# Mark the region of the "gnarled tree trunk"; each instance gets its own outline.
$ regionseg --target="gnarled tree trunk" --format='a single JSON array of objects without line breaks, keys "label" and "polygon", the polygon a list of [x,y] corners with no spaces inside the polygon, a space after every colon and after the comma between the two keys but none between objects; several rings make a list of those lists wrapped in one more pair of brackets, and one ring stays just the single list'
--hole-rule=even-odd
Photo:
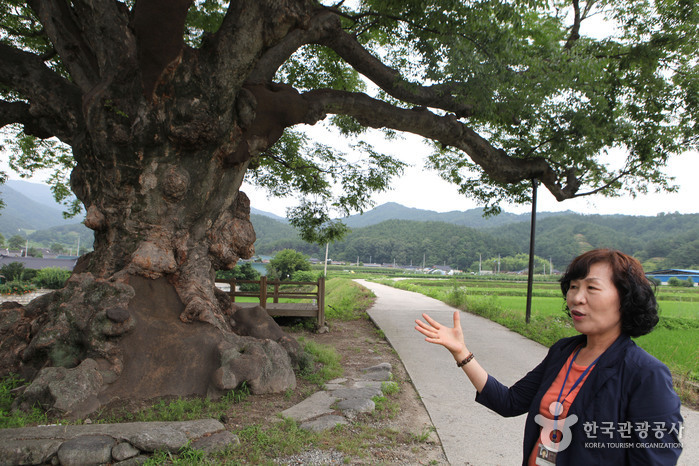
[{"label": "gnarled tree trunk", "polygon": [[[115,398],[147,398],[165,395],[218,395],[246,381],[253,393],[278,392],[295,386],[294,366],[300,352],[298,344],[286,335],[262,309],[238,312],[226,294],[215,288],[215,271],[233,267],[239,259],[252,257],[255,234],[249,219],[249,199],[239,190],[251,155],[271,146],[282,133],[274,115],[264,114],[264,108],[275,108],[243,87],[245,74],[234,71],[250,69],[251,54],[240,53],[239,62],[220,65],[215,47],[196,52],[182,45],[182,24],[189,2],[181,2],[180,10],[160,2],[138,2],[130,28],[120,23],[123,35],[106,73],[84,93],[76,93],[69,101],[73,106],[71,143],[76,164],[71,177],[72,188],[87,210],[85,224],[95,232],[94,251],[81,258],[65,288],[36,300],[24,307],[8,302],[2,308],[2,373],[16,372],[33,382],[25,392],[25,403],[38,403],[79,416]],[[161,25],[162,13],[176,30],[171,36]],[[41,14],[50,14],[50,7],[36,6]],[[162,11],[147,10],[160,4]]]}]

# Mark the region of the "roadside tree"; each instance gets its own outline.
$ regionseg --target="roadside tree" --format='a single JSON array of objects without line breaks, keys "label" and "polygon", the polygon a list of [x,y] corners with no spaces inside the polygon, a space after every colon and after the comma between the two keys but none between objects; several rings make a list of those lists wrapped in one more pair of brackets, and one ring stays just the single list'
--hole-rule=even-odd
[{"label": "roadside tree", "polygon": [[270,261],[267,267],[269,275],[280,280],[288,280],[298,271],[310,271],[311,267],[308,257],[301,253],[291,249],[286,249],[277,253]]},{"label": "roadside tree", "polygon": [[52,243],[50,248],[54,253],[61,254],[64,252],[65,252],[65,247],[63,244],[59,243]]},{"label": "roadside tree", "polygon": [[26,238],[23,237],[19,235],[14,235],[8,239],[8,248],[14,250],[18,250],[24,248],[26,244]]},{"label": "roadside tree", "polygon": [[[41,371],[45,382],[56,365],[67,365],[76,376],[95,380],[90,393],[69,409],[79,413],[118,396],[217,394],[247,380],[254,393],[283,390],[296,383],[291,368],[299,347],[264,316],[248,322],[215,287],[215,270],[228,269],[253,254],[254,232],[249,221],[249,200],[240,190],[244,176],[278,196],[299,196],[299,207],[290,210],[291,223],[300,228],[304,239],[324,244],[346,231],[330,214],[347,214],[369,206],[372,192],[386,189],[405,164],[362,141],[366,128],[414,133],[430,141],[433,152],[426,164],[493,209],[502,201],[528,202],[531,179],[538,179],[559,201],[600,191],[605,194],[671,187],[662,169],[669,156],[697,146],[697,4],[689,1],[554,3],[546,1],[388,1],[236,0],[231,2],[179,0],[7,0],[0,3],[0,126],[5,128],[10,167],[25,174],[42,169],[55,169],[54,190],[62,200],[73,190],[78,200],[68,210],[86,209],[85,225],[95,231],[94,252],[82,256],[65,288],[32,303],[17,324],[35,329],[31,336],[1,335],[0,373],[17,372],[30,381]],[[344,155],[291,128],[326,120],[353,140],[352,155]],[[610,37],[599,39],[584,32],[590,18],[607,18],[618,26]],[[50,405],[47,385],[28,388],[24,395]],[[608,157],[610,149],[623,149],[621,160]]]}]

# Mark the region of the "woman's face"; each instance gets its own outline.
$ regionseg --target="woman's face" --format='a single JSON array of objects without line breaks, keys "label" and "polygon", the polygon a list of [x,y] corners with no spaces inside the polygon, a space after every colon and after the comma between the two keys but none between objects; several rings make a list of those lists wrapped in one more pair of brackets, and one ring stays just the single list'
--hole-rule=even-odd
[{"label": "woman's face", "polygon": [[576,330],[590,337],[604,337],[616,339],[621,332],[621,323],[620,300],[618,292],[612,280],[613,275],[611,266],[605,262],[598,262],[591,265],[588,275],[582,279],[572,280],[566,296],[567,304]]}]

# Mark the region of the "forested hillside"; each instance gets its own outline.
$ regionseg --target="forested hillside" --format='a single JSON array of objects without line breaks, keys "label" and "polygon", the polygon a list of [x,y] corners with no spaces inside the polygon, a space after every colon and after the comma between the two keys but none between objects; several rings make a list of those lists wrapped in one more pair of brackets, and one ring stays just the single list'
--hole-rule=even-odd
[{"label": "forested hillside", "polygon": [[[665,214],[653,217],[583,215],[567,213],[537,220],[536,255],[551,261],[558,270],[564,268],[572,258],[584,251],[596,247],[616,248],[629,253],[640,259],[647,269],[671,267],[699,269],[699,214]],[[494,257],[528,253],[530,225],[528,220],[485,229],[475,229],[443,222],[398,220],[390,220],[362,228],[354,228],[344,240],[330,246],[331,259],[352,262],[394,263],[420,265],[425,261],[426,265],[447,265],[465,270],[481,257],[485,260]],[[291,227],[264,217],[252,216],[258,238],[255,249],[262,254],[269,254],[286,247],[296,249],[321,258],[325,248],[302,243]]]},{"label": "forested hillside", "polygon": [[479,261],[479,253],[484,258],[499,254],[510,255],[518,252],[515,245],[511,240],[499,238],[475,229],[441,222],[419,222],[403,220],[389,220],[379,224],[354,230],[343,241],[333,245],[330,250],[333,259],[342,259],[353,262],[395,263],[407,265],[422,265],[424,260],[425,266],[448,265],[461,269],[467,269],[475,261]]},{"label": "forested hillside", "polygon": [[[647,267],[699,268],[699,214],[661,214],[655,217],[627,216],[618,215],[612,216],[569,214],[559,217],[547,218],[537,222],[536,255],[550,259],[559,266],[566,264],[579,253],[594,247],[611,247],[630,253],[643,262],[648,262]],[[519,250],[528,252],[529,236],[529,223],[518,223],[509,225],[505,228],[492,228],[484,231],[498,238],[514,242]]]}]

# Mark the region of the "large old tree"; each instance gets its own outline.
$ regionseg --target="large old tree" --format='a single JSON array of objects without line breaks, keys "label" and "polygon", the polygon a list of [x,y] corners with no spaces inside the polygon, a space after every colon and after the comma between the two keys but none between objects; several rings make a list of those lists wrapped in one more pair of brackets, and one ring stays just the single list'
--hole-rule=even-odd
[{"label": "large old tree", "polygon": [[[5,304],[2,310],[1,373],[16,372],[33,381],[25,393],[26,399],[79,415],[117,397],[149,397],[168,394],[220,394],[246,380],[255,392],[278,391],[293,386],[299,348],[264,313],[239,311],[214,285],[214,273],[252,255],[255,235],[249,220],[249,201],[239,189],[245,176],[277,195],[297,195],[301,203],[289,214],[307,239],[321,241],[343,232],[331,213],[347,213],[368,206],[371,192],[386,188],[403,163],[358,140],[367,127],[417,134],[434,143],[426,165],[494,209],[501,200],[526,202],[534,178],[560,201],[592,193],[640,192],[650,187],[673,188],[660,170],[669,156],[697,146],[697,6],[693,0],[593,1],[402,0],[398,1],[218,0],[4,0],[0,6],[0,119],[12,168],[27,173],[39,168],[54,168],[57,196],[67,194],[60,174],[70,170],[70,187],[86,211],[85,224],[95,231],[94,252],[82,257],[66,287],[26,305]],[[351,158],[310,140],[293,127],[326,120],[357,143]],[[623,158],[608,159],[609,149],[622,149]]]}]

